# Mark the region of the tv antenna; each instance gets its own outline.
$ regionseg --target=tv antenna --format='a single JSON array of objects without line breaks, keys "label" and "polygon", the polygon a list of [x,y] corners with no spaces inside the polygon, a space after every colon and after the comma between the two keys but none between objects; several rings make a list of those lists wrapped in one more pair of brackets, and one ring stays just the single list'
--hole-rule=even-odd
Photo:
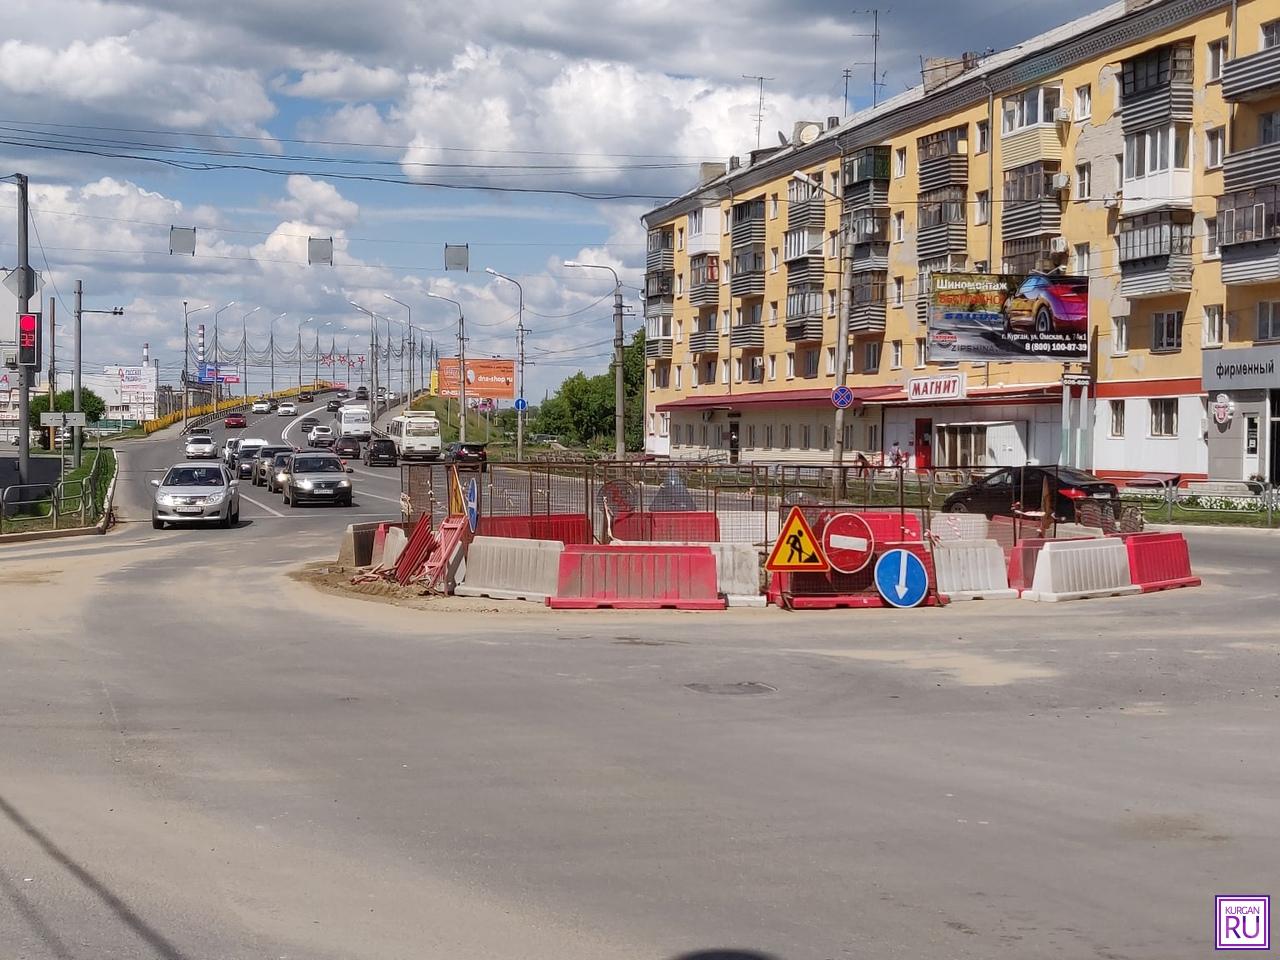
[{"label": "tv antenna", "polygon": [[[854,33],[853,37],[870,37],[873,42],[873,60],[869,63],[872,67],[872,104],[873,108],[878,105],[878,95],[880,88],[884,85],[878,66],[878,51],[881,35],[879,28],[879,18],[882,11],[876,8],[853,11],[855,15],[871,15],[873,22],[873,30],[869,33]],[[892,10],[885,10],[886,15]],[[856,65],[868,65],[862,63]]]},{"label": "tv antenna", "polygon": [[752,116],[756,123],[756,137],[757,139],[756,148],[759,149],[761,145],[761,133],[764,116],[764,82],[776,79],[759,75],[742,75],[743,79],[755,80],[758,84],[758,104],[757,113]]}]

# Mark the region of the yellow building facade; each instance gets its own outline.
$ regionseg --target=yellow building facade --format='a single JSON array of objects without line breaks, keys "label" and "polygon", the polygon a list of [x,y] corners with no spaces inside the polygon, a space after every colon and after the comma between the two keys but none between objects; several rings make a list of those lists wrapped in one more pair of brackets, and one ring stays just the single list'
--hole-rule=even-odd
[{"label": "yellow building facade", "polygon": [[[832,390],[845,383],[855,398],[840,427],[846,462],[904,460],[919,466],[1072,464],[1118,479],[1159,474],[1194,479],[1280,479],[1280,13],[1273,0],[1129,0],[996,54],[929,66],[926,84],[847,119],[796,123],[790,144],[704,168],[698,187],[644,217],[650,240],[646,268],[647,448],[660,456],[830,463],[838,436]],[[955,273],[1088,276],[1088,361],[935,362],[927,353],[929,297],[936,274]],[[842,333],[849,343],[844,376],[836,374]]]}]

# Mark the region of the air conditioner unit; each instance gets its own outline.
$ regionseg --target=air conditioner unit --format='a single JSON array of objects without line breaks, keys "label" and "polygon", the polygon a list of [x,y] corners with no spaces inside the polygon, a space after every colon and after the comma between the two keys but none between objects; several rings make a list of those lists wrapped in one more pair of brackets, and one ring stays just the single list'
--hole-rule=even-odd
[{"label": "air conditioner unit", "polygon": [[1055,236],[1050,239],[1049,248],[1051,253],[1056,254],[1064,254],[1068,252],[1068,244],[1066,238],[1061,236]]},{"label": "air conditioner unit", "polygon": [[1108,195],[1104,199],[1104,207],[1108,209],[1115,209],[1119,207],[1121,202],[1121,195],[1118,192]]},{"label": "air conditioner unit", "polygon": [[1071,121],[1071,115],[1069,107],[1059,107],[1054,110],[1053,118],[1055,122],[1065,123]]},{"label": "air conditioner unit", "polygon": [[1051,182],[1051,189],[1056,192],[1061,192],[1069,188],[1070,184],[1070,175],[1066,173],[1057,173],[1052,175]]}]

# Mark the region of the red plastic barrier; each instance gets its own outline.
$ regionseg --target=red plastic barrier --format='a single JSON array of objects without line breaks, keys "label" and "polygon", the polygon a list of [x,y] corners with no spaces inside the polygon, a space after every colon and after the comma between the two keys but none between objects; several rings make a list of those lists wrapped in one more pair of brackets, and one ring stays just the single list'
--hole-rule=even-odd
[{"label": "red plastic barrier", "polygon": [[586,514],[551,514],[549,515],[536,515],[530,518],[530,534],[531,539],[550,540],[557,540],[567,544],[591,544],[594,539]]},{"label": "red plastic barrier", "polygon": [[612,535],[616,540],[647,542],[719,542],[719,524],[717,515],[713,512],[677,511],[659,511],[657,512],[632,513],[614,518],[611,527]]},{"label": "red plastic barrier", "polygon": [[[922,540],[922,525],[919,517],[912,513],[857,511],[852,510],[866,522],[876,541],[878,553],[880,544]],[[819,517],[815,532],[822,528],[829,519],[842,511],[833,509],[824,511]]]},{"label": "red plastic barrier", "polygon": [[666,608],[700,610],[724,609],[727,601],[717,593],[716,564],[714,556],[708,547],[567,545],[560,559],[557,594],[546,601],[554,609],[657,609]]},{"label": "red plastic barrier", "polygon": [[1126,544],[1132,581],[1134,585],[1140,586],[1144,593],[1162,590],[1201,585],[1201,578],[1192,575],[1189,557],[1189,550],[1184,535],[1180,533],[1137,533],[1120,535]]},{"label": "red plastic barrier", "polygon": [[532,532],[533,517],[519,516],[483,516],[478,519],[476,534],[481,536],[526,539],[534,538]]}]

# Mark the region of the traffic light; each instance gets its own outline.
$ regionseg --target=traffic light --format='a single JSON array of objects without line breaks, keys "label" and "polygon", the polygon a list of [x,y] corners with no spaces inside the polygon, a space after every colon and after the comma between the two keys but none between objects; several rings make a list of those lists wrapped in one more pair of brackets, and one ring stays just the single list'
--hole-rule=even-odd
[{"label": "traffic light", "polygon": [[18,365],[38,372],[42,365],[42,326],[40,313],[20,313],[18,317],[17,341],[18,345]]}]

